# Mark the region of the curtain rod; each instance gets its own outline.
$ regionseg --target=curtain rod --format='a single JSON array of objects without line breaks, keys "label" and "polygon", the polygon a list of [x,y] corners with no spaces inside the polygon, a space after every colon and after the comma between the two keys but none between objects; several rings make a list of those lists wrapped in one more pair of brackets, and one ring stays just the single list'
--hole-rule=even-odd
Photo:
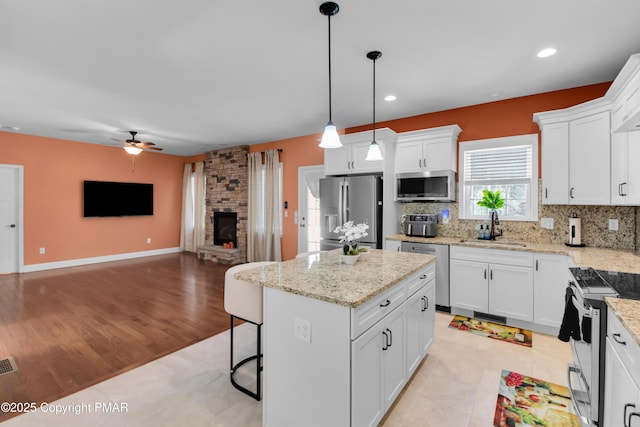
[{"label": "curtain rod", "polygon": [[[283,152],[283,149],[279,148],[276,150],[280,153]],[[268,151],[270,150],[266,150],[264,151],[259,152],[262,153],[266,153],[264,152]],[[249,154],[248,152],[247,155]]]}]

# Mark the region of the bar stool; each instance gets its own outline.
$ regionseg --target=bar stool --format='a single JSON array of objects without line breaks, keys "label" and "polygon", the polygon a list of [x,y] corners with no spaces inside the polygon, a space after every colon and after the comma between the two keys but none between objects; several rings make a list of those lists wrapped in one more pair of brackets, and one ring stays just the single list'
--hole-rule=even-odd
[{"label": "bar stool", "polygon": [[[261,373],[261,327],[263,323],[263,287],[240,280],[235,279],[234,275],[240,271],[251,269],[275,263],[267,260],[267,262],[255,262],[236,265],[227,270],[225,274],[224,305],[225,310],[230,314],[230,381],[235,388],[259,401],[261,400]],[[256,354],[246,358],[235,364],[233,355],[234,349],[234,322],[235,318],[254,324],[257,328],[257,339]],[[256,372],[257,382],[256,393],[235,382],[234,374],[240,367],[255,359],[256,361]]]}]

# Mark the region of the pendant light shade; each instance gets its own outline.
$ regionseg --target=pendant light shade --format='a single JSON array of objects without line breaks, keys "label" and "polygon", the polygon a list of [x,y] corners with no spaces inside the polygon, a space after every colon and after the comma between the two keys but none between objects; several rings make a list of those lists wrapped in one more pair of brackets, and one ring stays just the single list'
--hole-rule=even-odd
[{"label": "pendant light shade", "polygon": [[375,128],[376,124],[375,111],[375,89],[376,85],[375,72],[375,63],[383,54],[379,51],[372,51],[367,53],[367,58],[371,59],[373,63],[373,129],[373,137],[365,160],[370,161],[378,161],[383,160],[382,153],[380,147],[375,138]]},{"label": "pendant light shade", "polygon": [[342,146],[336,127],[332,121],[332,105],[331,70],[331,16],[337,14],[339,10],[338,4],[333,2],[326,2],[321,4],[319,9],[322,15],[327,16],[328,20],[328,57],[329,79],[329,120],[326,126],[319,146],[323,148],[337,148]]},{"label": "pendant light shade", "polygon": [[132,146],[125,146],[124,148],[127,153],[132,155],[134,156],[139,154],[143,151],[141,148]]}]

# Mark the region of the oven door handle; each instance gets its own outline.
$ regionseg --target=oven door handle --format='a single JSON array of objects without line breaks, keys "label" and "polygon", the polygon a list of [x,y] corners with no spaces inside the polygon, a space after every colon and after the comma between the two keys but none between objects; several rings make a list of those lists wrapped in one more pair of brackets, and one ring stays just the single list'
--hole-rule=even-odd
[{"label": "oven door handle", "polygon": [[[574,388],[571,381],[572,375],[570,374],[574,373],[578,375],[584,379],[581,369],[573,364],[568,364],[567,375],[567,381],[569,393],[574,410],[582,425],[587,426],[592,425],[590,419],[582,414],[574,393]],[[592,402],[588,402],[584,402],[590,406]],[[584,382],[588,389],[589,387],[584,380]],[[587,400],[588,396],[589,390],[587,390]]]},{"label": "oven door handle", "polygon": [[592,318],[593,316],[593,308],[589,305],[587,308],[587,303],[580,303],[577,299],[575,295],[574,295],[570,298],[572,298],[572,302],[574,306],[575,306],[579,313],[579,318],[586,317]]}]

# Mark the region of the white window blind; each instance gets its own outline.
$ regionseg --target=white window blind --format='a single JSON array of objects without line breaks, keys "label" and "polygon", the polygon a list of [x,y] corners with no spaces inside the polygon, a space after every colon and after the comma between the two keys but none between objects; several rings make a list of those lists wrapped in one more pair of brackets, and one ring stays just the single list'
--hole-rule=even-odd
[{"label": "white window blind", "polygon": [[485,189],[493,191],[499,190],[505,200],[504,207],[497,211],[501,219],[512,220],[537,220],[537,194],[538,190],[537,179],[537,134],[509,137],[460,143],[460,179],[459,183],[460,199],[459,218],[464,219],[486,219],[489,213],[487,209],[476,204],[482,197]]}]

